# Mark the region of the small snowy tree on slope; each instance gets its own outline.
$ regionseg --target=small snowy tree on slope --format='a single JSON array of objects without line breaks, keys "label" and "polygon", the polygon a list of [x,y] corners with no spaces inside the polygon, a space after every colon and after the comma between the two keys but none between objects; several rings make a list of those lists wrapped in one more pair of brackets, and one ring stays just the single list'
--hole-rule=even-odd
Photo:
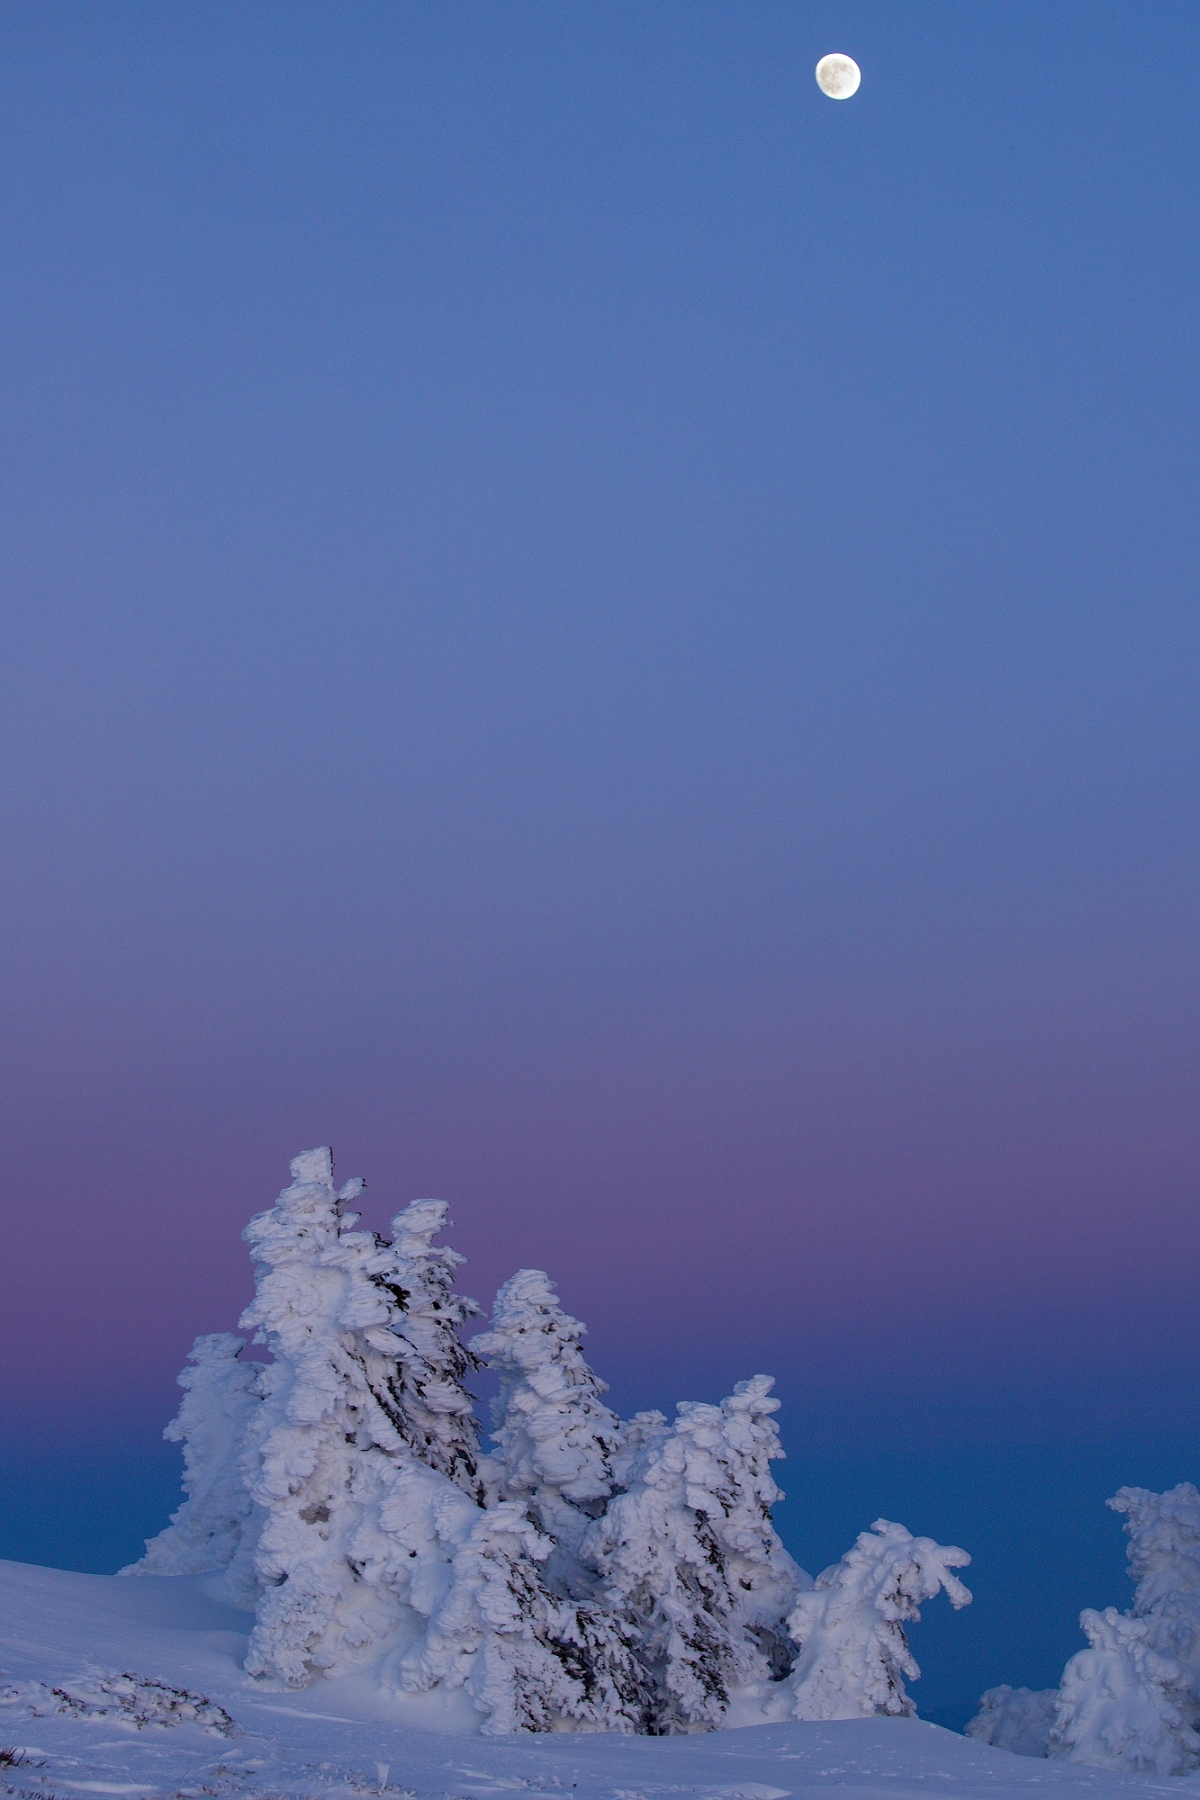
[{"label": "small snowy tree on slope", "polygon": [[580,1599],[593,1587],[578,1557],[582,1535],[614,1491],[613,1460],[621,1445],[621,1423],[601,1398],[607,1387],[590,1368],[579,1345],[587,1328],[560,1308],[553,1282],[541,1271],[521,1270],[502,1286],[495,1299],[490,1330],[475,1337],[470,1345],[500,1376],[500,1390],[493,1404],[494,1437],[503,1467],[505,1494],[525,1503],[534,1522],[554,1541],[545,1572],[550,1585]]},{"label": "small snowy tree on slope", "polygon": [[604,1602],[627,1618],[639,1637],[640,1655],[657,1694],[651,1728],[660,1734],[716,1726],[724,1720],[732,1688],[771,1679],[788,1656],[781,1623],[799,1587],[808,1581],[784,1549],[771,1524],[770,1507],[781,1495],[770,1474],[770,1461],[783,1455],[772,1415],[780,1403],[769,1396],[770,1378],[759,1376],[737,1385],[734,1395],[718,1406],[681,1402],[675,1424],[667,1431],[652,1416],[645,1421],[641,1445],[625,1476],[629,1491],[617,1496],[584,1537],[580,1553],[602,1572]]},{"label": "small snowy tree on slope", "polygon": [[787,1628],[800,1649],[794,1667],[772,1709],[772,1716],[821,1721],[887,1714],[910,1717],[916,1714],[903,1682],[920,1674],[907,1641],[903,1624],[920,1619],[919,1604],[944,1589],[957,1610],[973,1598],[952,1571],[971,1562],[962,1549],[939,1546],[929,1538],[915,1538],[903,1526],[879,1519],[840,1562],[822,1572],[811,1591],[799,1595]]},{"label": "small snowy tree on slope", "polygon": [[224,1333],[197,1337],[178,1382],[185,1394],[177,1416],[164,1428],[164,1438],[184,1444],[184,1502],[165,1529],[147,1543],[145,1556],[119,1573],[130,1575],[190,1575],[226,1570],[238,1550],[252,1506],[242,1460],[249,1415],[260,1406],[262,1365],[237,1360],[246,1340]]}]

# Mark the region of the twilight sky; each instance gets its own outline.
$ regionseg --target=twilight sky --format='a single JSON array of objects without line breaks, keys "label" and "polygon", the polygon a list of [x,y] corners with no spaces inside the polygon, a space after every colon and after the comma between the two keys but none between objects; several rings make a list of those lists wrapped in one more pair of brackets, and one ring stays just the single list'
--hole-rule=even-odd
[{"label": "twilight sky", "polygon": [[[1118,1484],[1199,1480],[1197,838],[1199,13],[1193,0],[554,3],[10,4],[0,14],[0,711],[6,1192],[0,1347],[0,1554],[110,1569],[163,1521],[179,1460],[156,1442],[193,1334],[232,1326],[250,1288],[240,1226],[275,1197],[295,1151],[331,1141],[341,1175],[366,1174],[369,1224],[420,1194],[451,1201],[465,1287],[484,1301],[516,1266],[549,1268],[622,1408],[717,1396],[760,1367],[780,1380],[791,1547],[818,1568],[881,1511],[975,1551],[977,1607],[931,1632],[922,1702],[959,1703],[986,1682],[1055,1680],[1082,1604],[1124,1603],[1119,1526],[1099,1503]],[[835,48],[863,66],[853,102],[823,99],[811,69]]]}]

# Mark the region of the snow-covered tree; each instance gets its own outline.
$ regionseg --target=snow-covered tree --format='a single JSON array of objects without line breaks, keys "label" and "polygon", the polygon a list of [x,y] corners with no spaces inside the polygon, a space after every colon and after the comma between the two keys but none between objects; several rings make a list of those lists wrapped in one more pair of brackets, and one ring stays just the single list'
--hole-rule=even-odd
[{"label": "snow-covered tree", "polygon": [[369,1353],[363,1359],[370,1391],[400,1441],[432,1468],[445,1474],[482,1505],[495,1478],[479,1447],[479,1429],[464,1381],[482,1363],[459,1337],[460,1328],[480,1311],[476,1303],[453,1291],[453,1272],[465,1259],[451,1248],[432,1243],[445,1227],[447,1208],[443,1201],[420,1199],[393,1218],[391,1243],[375,1242],[375,1253],[366,1260],[365,1274],[386,1310],[374,1315],[369,1298],[361,1319],[352,1314],[346,1322],[359,1324]]},{"label": "snow-covered tree", "polygon": [[524,1504],[533,1520],[554,1543],[544,1572],[550,1585],[577,1599],[586,1596],[592,1585],[577,1553],[588,1524],[601,1513],[614,1488],[613,1459],[621,1448],[621,1422],[601,1398],[607,1387],[589,1367],[579,1343],[587,1328],[560,1308],[554,1285],[541,1270],[520,1270],[498,1290],[490,1330],[471,1339],[471,1349],[499,1373],[500,1387],[492,1406],[494,1437],[502,1464],[505,1495]]},{"label": "snow-covered tree", "polygon": [[1183,1483],[1161,1494],[1125,1486],[1107,1503],[1111,1509],[1124,1515],[1128,1540],[1127,1559],[1130,1576],[1136,1584],[1131,1616],[1148,1621],[1148,1640],[1159,1653],[1174,1657],[1188,1673],[1193,1694],[1200,1698],[1200,1493],[1192,1483]]},{"label": "snow-covered tree", "polygon": [[669,1434],[672,1428],[664,1414],[656,1409],[636,1413],[630,1420],[622,1422],[619,1447],[612,1460],[614,1485],[617,1492],[630,1488],[634,1469],[644,1461],[652,1445],[656,1445]]},{"label": "snow-covered tree", "polygon": [[1200,1764],[1200,1492],[1186,1482],[1162,1494],[1124,1486],[1107,1504],[1126,1518],[1129,1571],[1137,1586],[1130,1612],[1086,1610],[1080,1617],[1090,1647],[1069,1660],[1057,1693],[1055,1723],[1048,1742],[1048,1754],[1098,1766],[1163,1774],[1185,1772]]},{"label": "snow-covered tree", "polygon": [[630,1621],[656,1695],[651,1730],[666,1733],[720,1725],[734,1688],[780,1676],[791,1658],[782,1623],[806,1577],[785,1551],[771,1524],[770,1507],[781,1495],[770,1473],[770,1462],[781,1455],[768,1377],[742,1382],[720,1406],[681,1402],[670,1430],[651,1415],[643,1421],[640,1445],[624,1475],[627,1487],[588,1530],[580,1546],[583,1558],[601,1571],[603,1601]]},{"label": "snow-covered tree", "polygon": [[[290,1186],[245,1231],[255,1265],[256,1296],[240,1321],[270,1353],[270,1363],[241,1362],[244,1340],[226,1335],[199,1338],[180,1381],[185,1398],[166,1436],[184,1442],[186,1502],[127,1574],[219,1572],[229,1594],[256,1607],[246,1670],[297,1684],[377,1660],[379,1679],[394,1691],[465,1690],[491,1733],[556,1729],[676,1732],[721,1725],[735,1691],[754,1710],[768,1688],[804,1717],[789,1670],[798,1593],[812,1585],[783,1549],[770,1519],[779,1492],[769,1466],[781,1454],[768,1378],[756,1376],[718,1406],[681,1403],[674,1423],[648,1412],[621,1426],[579,1348],[584,1327],[564,1312],[546,1275],[523,1270],[500,1290],[490,1331],[475,1340],[501,1374],[495,1429],[500,1458],[483,1456],[465,1378],[480,1360],[458,1334],[477,1309],[451,1286],[459,1256],[435,1242],[446,1221],[442,1202],[416,1201],[393,1219],[390,1241],[361,1228],[350,1206],[362,1183],[334,1188],[331,1152],[326,1147],[295,1158]],[[871,1601],[880,1618],[910,1618],[929,1587],[932,1558],[967,1560],[889,1526],[909,1547]],[[824,1647],[845,1641],[838,1589],[820,1614]],[[863,1612],[866,1575],[850,1597]],[[815,1667],[809,1631],[800,1652]],[[821,1580],[839,1589],[838,1570]]]},{"label": "snow-covered tree", "polygon": [[124,1575],[190,1575],[225,1570],[234,1559],[253,1506],[242,1461],[249,1417],[260,1405],[263,1365],[237,1360],[246,1340],[225,1333],[198,1336],[178,1381],[185,1394],[178,1413],[163,1431],[166,1440],[183,1443],[185,1501],[162,1532],[147,1542],[145,1556],[119,1572]]},{"label": "snow-covered tree", "polygon": [[426,1690],[440,1683],[451,1689],[463,1686],[484,1718],[483,1731],[490,1735],[561,1728],[632,1731],[641,1727],[652,1696],[622,1619],[601,1609],[578,1605],[551,1591],[540,1572],[551,1547],[518,1502],[508,1500],[480,1513],[453,1560],[453,1580],[433,1612],[424,1638],[399,1661],[398,1686],[409,1692]]},{"label": "snow-covered tree", "polygon": [[1192,1709],[1191,1686],[1187,1672],[1173,1656],[1160,1654],[1151,1644],[1151,1623],[1109,1607],[1102,1612],[1086,1609],[1079,1620],[1091,1646],[1068,1661],[1058,1692],[1055,1723],[1049,1738],[1048,1754],[1091,1765],[1163,1776],[1187,1772],[1200,1766],[1200,1738],[1188,1719]]},{"label": "snow-covered tree", "polygon": [[920,1673],[907,1641],[903,1625],[920,1618],[919,1605],[944,1589],[956,1610],[973,1598],[953,1572],[972,1560],[963,1550],[915,1537],[901,1525],[878,1519],[839,1563],[823,1571],[810,1591],[799,1595],[787,1627],[799,1649],[794,1668],[772,1706],[772,1717],[825,1721],[877,1715],[915,1716],[915,1708],[903,1684]]},{"label": "snow-covered tree", "polygon": [[980,1712],[965,1726],[965,1734],[975,1740],[1012,1753],[1037,1758],[1047,1757],[1049,1736],[1056,1718],[1057,1689],[1037,1690],[1001,1685],[985,1692],[980,1701]]},{"label": "snow-covered tree", "polygon": [[480,1468],[470,1404],[458,1378],[469,1364],[454,1327],[475,1308],[449,1289],[455,1254],[431,1245],[446,1210],[437,1202],[417,1202],[394,1220],[392,1244],[353,1229],[358,1217],[344,1209],[362,1187],[356,1181],[335,1192],[330,1151],[323,1149],[300,1156],[291,1164],[293,1180],[274,1208],[252,1220],[245,1233],[256,1263],[257,1296],[242,1318],[276,1358],[252,1432],[258,1459],[251,1490],[262,1517],[253,1560],[262,1589],[246,1667],[294,1682],[354,1667],[405,1621],[415,1558],[390,1542],[381,1511],[394,1485],[396,1464],[418,1458],[434,1473],[480,1488]]},{"label": "snow-covered tree", "polygon": [[363,1314],[364,1262],[375,1246],[367,1234],[344,1230],[343,1207],[360,1191],[358,1182],[334,1191],[331,1154],[325,1148],[298,1156],[291,1164],[292,1182],[272,1209],[255,1217],[244,1231],[256,1264],[256,1297],[241,1319],[275,1357],[271,1386],[255,1424],[259,1461],[252,1492],[264,1516],[254,1558],[263,1589],[246,1665],[250,1672],[301,1683],[319,1669],[335,1674],[353,1665],[369,1645],[393,1629],[398,1615],[388,1592],[363,1582],[347,1555],[347,1542],[381,1493],[383,1452],[375,1447],[370,1427],[373,1399],[344,1314]]}]

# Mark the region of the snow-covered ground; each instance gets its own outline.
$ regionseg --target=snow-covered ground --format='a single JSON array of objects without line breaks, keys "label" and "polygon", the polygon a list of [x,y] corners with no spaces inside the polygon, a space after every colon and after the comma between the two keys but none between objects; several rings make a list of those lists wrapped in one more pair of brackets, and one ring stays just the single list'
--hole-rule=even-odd
[{"label": "snow-covered ground", "polygon": [[529,1790],[581,1800],[795,1800],[833,1789],[848,1800],[939,1794],[1019,1800],[1068,1796],[1195,1792],[1200,1778],[1143,1780],[1061,1762],[1014,1756],[915,1720],[877,1718],[827,1724],[795,1723],[662,1738],[557,1733],[491,1740],[477,1735],[479,1716],[460,1695],[385,1696],[369,1674],[323,1680],[297,1693],[250,1678],[241,1667],[252,1617],[223,1603],[214,1577],[117,1579],[0,1562],[0,1793],[73,1799],[85,1795],[291,1800],[368,1794],[436,1800],[482,1800]]}]

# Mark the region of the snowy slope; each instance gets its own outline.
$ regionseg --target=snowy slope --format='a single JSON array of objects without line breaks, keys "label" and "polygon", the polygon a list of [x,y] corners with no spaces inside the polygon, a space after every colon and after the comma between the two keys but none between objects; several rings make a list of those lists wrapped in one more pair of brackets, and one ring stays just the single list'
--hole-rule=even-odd
[{"label": "snowy slope", "polygon": [[[1195,1779],[1144,1781],[1066,1764],[1012,1756],[917,1721],[877,1719],[823,1725],[791,1724],[670,1738],[561,1734],[491,1740],[468,1734],[479,1718],[466,1703],[455,1713],[436,1694],[389,1701],[368,1675],[323,1681],[297,1694],[250,1679],[240,1667],[252,1617],[222,1603],[214,1577],[117,1579],[0,1563],[0,1745],[20,1752],[16,1766],[0,1762],[0,1791],[30,1796],[128,1795],[315,1800],[360,1794],[482,1800],[532,1789],[590,1800],[670,1800],[798,1800],[835,1788],[841,1800],[891,1800],[934,1793],[1002,1800],[1051,1800],[1051,1793],[1106,1796],[1197,1790]],[[190,1706],[152,1685],[157,1682],[216,1704],[204,1715],[167,1723],[136,1721]],[[103,1683],[112,1674],[140,1677],[141,1683]]]}]

